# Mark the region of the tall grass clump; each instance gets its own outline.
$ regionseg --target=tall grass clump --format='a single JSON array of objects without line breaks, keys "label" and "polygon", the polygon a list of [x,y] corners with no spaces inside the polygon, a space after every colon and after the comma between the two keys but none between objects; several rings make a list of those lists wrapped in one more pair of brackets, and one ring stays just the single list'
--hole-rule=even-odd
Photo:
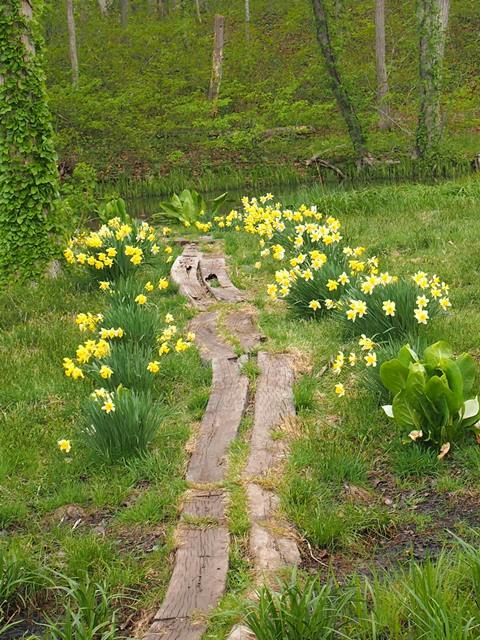
[{"label": "tall grass clump", "polygon": [[95,390],[84,406],[85,424],[83,431],[83,439],[99,460],[113,463],[146,453],[160,422],[166,413],[153,404],[149,395],[137,392],[126,388],[119,387],[114,391],[110,392],[104,389]]}]

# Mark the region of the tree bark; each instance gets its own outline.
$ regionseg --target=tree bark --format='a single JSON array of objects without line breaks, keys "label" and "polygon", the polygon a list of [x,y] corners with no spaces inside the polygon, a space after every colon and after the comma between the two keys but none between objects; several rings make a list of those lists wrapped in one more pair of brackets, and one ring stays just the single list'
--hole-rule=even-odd
[{"label": "tree bark", "polygon": [[416,155],[422,159],[431,160],[439,153],[442,131],[440,104],[442,88],[443,62],[445,49],[446,31],[448,25],[449,7],[449,0],[418,0],[417,7],[419,30],[419,103],[419,115],[416,138]]},{"label": "tree bark", "polygon": [[128,0],[120,0],[120,22],[122,27],[126,27],[128,22]]},{"label": "tree bark", "polygon": [[214,101],[218,100],[223,69],[224,41],[224,28],[225,20],[224,16],[216,14],[214,20],[214,43],[212,63],[212,73],[208,96],[209,100]]},{"label": "tree bark", "polygon": [[195,0],[195,4],[196,10],[197,18],[200,24],[202,22],[200,4],[200,0]]},{"label": "tree bark", "polygon": [[53,133],[46,96],[45,75],[43,69],[43,40],[41,36],[37,3],[27,0],[1,0],[0,5],[0,110],[0,225],[0,279],[36,272],[40,267],[41,261],[51,255],[56,235],[49,218],[58,190],[57,159],[52,141]]},{"label": "tree bark", "polygon": [[98,0],[98,5],[100,10],[103,15],[107,15],[108,11],[108,9],[107,0]]},{"label": "tree bark", "polygon": [[73,86],[77,86],[79,77],[77,48],[76,37],[76,31],[74,13],[73,0],[66,0],[68,33],[69,39],[69,47],[71,67],[72,77],[72,82]]},{"label": "tree bark", "polygon": [[385,26],[385,0],[376,0],[375,24],[376,42],[376,61],[377,83],[377,107],[379,114],[379,130],[386,130],[391,128],[390,113],[388,101],[388,79],[386,63],[386,49]]},{"label": "tree bark", "polygon": [[359,120],[350,97],[342,81],[333,47],[331,42],[327,17],[325,9],[324,0],[312,0],[312,2],[316,25],[317,38],[325,63],[327,71],[330,77],[332,90],[336,100],[338,107],[345,122],[355,152],[362,158],[368,155],[366,143],[366,138],[364,134]]},{"label": "tree bark", "polygon": [[245,0],[245,23],[246,37],[248,41],[250,34],[250,0]]}]

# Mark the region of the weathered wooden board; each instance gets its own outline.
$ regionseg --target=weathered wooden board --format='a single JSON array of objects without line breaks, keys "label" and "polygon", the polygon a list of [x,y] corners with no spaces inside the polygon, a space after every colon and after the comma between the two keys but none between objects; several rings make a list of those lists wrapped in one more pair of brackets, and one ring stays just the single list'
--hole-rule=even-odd
[{"label": "weathered wooden board", "polygon": [[259,333],[256,327],[256,319],[253,313],[247,310],[232,311],[227,317],[226,322],[226,328],[239,342],[242,348],[246,352],[252,351],[266,338]]},{"label": "weathered wooden board", "polygon": [[189,329],[197,334],[195,342],[199,349],[202,360],[209,362],[216,358],[235,358],[235,354],[232,347],[223,340],[218,334],[217,326],[218,312],[202,312],[190,322]]},{"label": "weathered wooden board", "polygon": [[182,511],[182,516],[187,516],[193,518],[211,518],[221,522],[225,519],[225,503],[226,499],[224,490],[220,489],[196,489],[191,490],[187,493]]},{"label": "weathered wooden board", "polygon": [[278,518],[279,500],[275,494],[254,483],[249,483],[246,488],[249,512],[252,523],[249,542],[249,547],[256,569],[260,571],[273,571],[282,567],[299,565],[301,560],[299,551],[293,533],[288,524]]},{"label": "weathered wooden board", "polygon": [[194,612],[201,612],[206,613],[216,606],[226,587],[226,578],[228,567],[228,553],[229,535],[227,527],[222,525],[208,528],[195,528],[191,527],[182,532],[183,527],[179,528],[184,539],[177,549],[173,574],[162,606],[155,616],[155,620],[170,620],[176,618],[182,618],[191,617]]},{"label": "weathered wooden board", "polygon": [[200,269],[201,253],[195,245],[190,244],[186,245],[181,255],[177,257],[172,266],[171,273],[171,279],[178,287],[181,294],[188,298],[191,305],[200,309],[206,309],[213,301],[209,294],[208,288],[204,284],[199,276]]},{"label": "weathered wooden board", "polygon": [[226,461],[225,457],[230,443],[236,435],[247,403],[248,389],[248,378],[240,372],[238,361],[220,358],[212,361],[213,374],[212,389],[208,404],[200,426],[198,438],[188,466],[187,479],[192,482],[199,483],[207,483],[220,481],[224,478],[226,469]]},{"label": "weathered wooden board", "polygon": [[205,621],[199,620],[193,620],[189,618],[176,618],[169,620],[154,621],[147,634],[143,636],[143,640],[200,640],[206,631],[206,625]]},{"label": "weathered wooden board", "polygon": [[[200,271],[202,279],[208,289],[209,293],[219,301],[230,302],[239,302],[245,299],[241,291],[233,285],[228,274],[226,263],[224,257],[210,257],[202,256],[200,263]],[[213,286],[214,283],[219,286]]]},{"label": "weathered wooden board", "polygon": [[266,476],[282,455],[283,449],[281,441],[272,439],[271,431],[274,427],[278,426],[287,418],[295,415],[294,399],[292,386],[294,377],[290,358],[286,355],[261,352],[258,355],[258,364],[260,371],[255,400],[255,406],[254,421],[250,446],[250,452],[244,475],[247,478]]}]

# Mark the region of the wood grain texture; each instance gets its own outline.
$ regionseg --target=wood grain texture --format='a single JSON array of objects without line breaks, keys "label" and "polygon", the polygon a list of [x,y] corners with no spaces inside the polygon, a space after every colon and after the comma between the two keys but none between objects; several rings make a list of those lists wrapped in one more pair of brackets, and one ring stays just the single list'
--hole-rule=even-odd
[{"label": "wood grain texture", "polygon": [[218,312],[202,312],[192,320],[189,325],[189,329],[196,334],[195,342],[199,349],[202,360],[209,362],[216,358],[235,358],[235,354],[232,347],[223,340],[218,334],[217,328]]},{"label": "wood grain texture", "polygon": [[226,500],[225,491],[221,489],[204,490],[200,489],[195,489],[187,492],[182,512],[182,516],[198,518],[214,518],[220,522],[224,520],[225,516],[225,506]]},{"label": "wood grain texture", "polygon": [[[220,256],[216,257],[210,257],[202,256],[200,263],[200,272],[202,279],[210,294],[219,301],[228,302],[242,302],[245,298],[241,291],[233,285],[228,274],[227,266],[224,258]],[[217,286],[212,286],[214,282]]]},{"label": "wood grain texture", "polygon": [[229,444],[236,435],[247,403],[248,389],[248,378],[241,373],[237,361],[220,358],[212,361],[213,377],[211,393],[207,407],[200,426],[198,438],[188,466],[187,479],[192,482],[201,483],[217,482],[224,478],[226,469],[226,455]]},{"label": "wood grain texture", "polygon": [[207,288],[199,276],[200,268],[200,263],[202,255],[196,246],[192,244],[187,244],[184,248],[183,252],[175,261],[172,266],[171,273],[171,280],[178,286],[180,294],[186,297],[191,305],[199,309],[205,309],[214,301],[210,296]]},{"label": "wood grain texture", "polygon": [[162,606],[155,616],[155,621],[191,617],[196,612],[207,613],[216,606],[226,587],[226,579],[228,567],[228,555],[229,535],[227,527],[222,525],[206,528],[186,528],[180,527],[180,536],[184,538],[177,549],[173,574]]},{"label": "wood grain texture", "polygon": [[246,310],[232,311],[227,317],[226,322],[226,327],[229,333],[233,335],[239,342],[242,348],[245,352],[249,352],[256,348],[265,338],[258,330],[256,326],[256,319],[253,312]]},{"label": "wood grain texture", "polygon": [[152,624],[148,633],[143,636],[143,640],[200,640],[206,630],[206,623],[201,620],[193,620],[189,618],[174,618],[176,619],[156,621]]},{"label": "wood grain texture", "polygon": [[249,457],[244,474],[246,478],[265,477],[282,457],[283,453],[283,447],[281,441],[272,439],[271,430],[280,425],[287,418],[295,415],[294,399],[292,386],[294,378],[292,366],[290,358],[283,354],[273,354],[261,351],[258,355],[258,364],[260,371],[255,400],[255,409]]}]

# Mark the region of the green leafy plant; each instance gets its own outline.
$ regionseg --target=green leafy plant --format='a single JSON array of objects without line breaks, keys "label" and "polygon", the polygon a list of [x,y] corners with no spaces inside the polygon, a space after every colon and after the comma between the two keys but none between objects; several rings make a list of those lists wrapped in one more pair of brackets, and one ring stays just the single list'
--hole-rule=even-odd
[{"label": "green leafy plant", "polygon": [[0,621],[2,621],[3,616],[15,607],[19,605],[25,606],[29,598],[40,588],[44,585],[45,581],[39,569],[33,565],[33,563],[10,549],[4,548],[0,548]]},{"label": "green leafy plant", "polygon": [[62,581],[66,581],[66,585],[54,587],[65,602],[63,619],[56,621],[48,616],[45,625],[46,632],[45,636],[46,640],[116,640],[122,637],[119,631],[117,620],[118,609],[114,605],[119,596],[110,594],[105,583],[95,582],[87,574],[80,579],[61,576]]},{"label": "green leafy plant", "polygon": [[160,203],[161,212],[152,216],[157,219],[167,218],[179,222],[185,226],[188,227],[200,221],[207,212],[212,215],[216,214],[220,207],[227,197],[227,193],[223,193],[208,204],[200,194],[194,190],[185,189],[178,195],[175,193],[169,201],[164,201]]},{"label": "green leafy plant", "polygon": [[384,362],[380,369],[380,376],[383,384],[393,395],[392,405],[386,405],[382,408],[413,441],[419,441],[434,446],[442,445],[442,454],[446,453],[451,443],[459,439],[468,429],[476,426],[480,418],[480,407],[477,397],[473,397],[473,389],[475,381],[475,364],[471,355],[463,354],[455,359],[450,345],[442,340],[424,349],[422,361],[409,345],[402,347],[396,358]]},{"label": "green leafy plant", "polygon": [[266,587],[259,592],[258,604],[247,612],[246,620],[249,627],[255,634],[258,640],[319,640],[332,640],[338,636],[336,628],[341,624],[344,611],[350,599],[350,593],[347,588],[342,592],[337,591],[330,583],[321,584],[319,578],[308,578],[303,584],[295,574],[290,582],[284,582],[280,584],[281,591],[278,595]]},{"label": "green leafy plant", "polygon": [[99,459],[108,462],[117,462],[145,453],[156,432],[157,428],[163,417],[161,407],[153,404],[150,398],[146,395],[120,386],[115,391],[110,392],[102,388],[94,391],[91,398],[86,402],[84,412],[86,424],[83,430],[83,439],[87,445]]}]

